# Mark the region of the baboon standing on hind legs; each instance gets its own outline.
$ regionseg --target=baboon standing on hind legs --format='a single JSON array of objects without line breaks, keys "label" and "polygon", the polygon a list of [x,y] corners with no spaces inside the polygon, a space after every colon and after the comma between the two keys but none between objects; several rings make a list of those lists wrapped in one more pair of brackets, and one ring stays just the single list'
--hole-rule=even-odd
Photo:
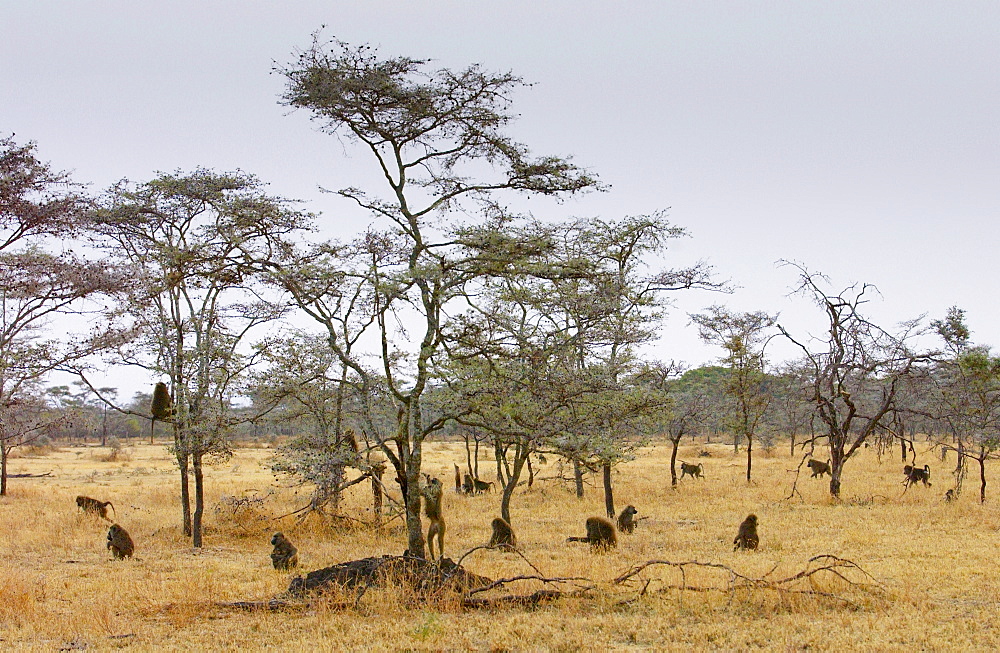
[{"label": "baboon standing on hind legs", "polygon": [[440,557],[443,558],[443,546],[445,531],[445,523],[441,510],[443,491],[442,484],[438,478],[432,478],[425,473],[426,485],[420,489],[425,501],[425,513],[431,523],[427,533],[427,542],[429,554],[429,559],[434,560],[434,538],[437,537]]}]

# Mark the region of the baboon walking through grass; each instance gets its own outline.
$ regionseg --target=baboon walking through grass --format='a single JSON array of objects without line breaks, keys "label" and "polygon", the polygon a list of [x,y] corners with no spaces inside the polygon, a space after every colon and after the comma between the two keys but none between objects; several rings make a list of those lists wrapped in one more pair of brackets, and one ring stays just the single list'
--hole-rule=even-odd
[{"label": "baboon walking through grass", "polygon": [[830,461],[824,462],[815,459],[811,459],[806,463],[812,472],[810,478],[817,477],[817,476],[822,478],[825,474],[830,474],[831,472]]},{"label": "baboon walking through grass", "polygon": [[81,495],[76,497],[76,502],[79,508],[84,512],[98,515],[103,519],[108,520],[107,513],[107,507],[111,507],[113,512],[116,514],[114,507],[110,501],[103,502],[97,499]]}]

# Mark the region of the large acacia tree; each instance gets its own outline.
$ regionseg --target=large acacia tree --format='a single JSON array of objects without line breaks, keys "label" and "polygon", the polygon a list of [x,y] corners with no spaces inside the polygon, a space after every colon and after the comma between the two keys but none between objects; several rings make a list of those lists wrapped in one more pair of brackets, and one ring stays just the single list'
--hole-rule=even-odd
[{"label": "large acacia tree", "polygon": [[476,64],[462,70],[430,69],[426,61],[403,57],[382,57],[373,47],[353,47],[340,41],[322,42],[316,37],[294,62],[280,70],[287,81],[284,103],[309,111],[322,130],[356,144],[367,155],[384,183],[384,193],[345,187],[338,193],[371,214],[376,222],[358,244],[362,255],[349,261],[330,261],[336,266],[323,274],[359,277],[370,291],[363,311],[374,321],[358,323],[376,332],[382,369],[368,368],[364,359],[349,351],[335,317],[316,308],[334,304],[327,295],[309,294],[301,276],[287,275],[281,282],[328,327],[329,344],[357,377],[362,397],[382,381],[399,410],[394,449],[380,436],[384,452],[395,466],[405,498],[409,553],[423,557],[424,543],[421,532],[419,483],[424,439],[441,424],[437,419],[425,424],[422,400],[430,382],[433,359],[442,354],[451,301],[471,292],[470,286],[487,275],[502,275],[527,261],[532,252],[515,236],[517,219],[504,208],[505,191],[556,196],[596,187],[595,178],[565,159],[550,156],[532,157],[527,148],[504,134],[513,117],[511,95],[525,84],[512,73],[489,73]]},{"label": "large acacia tree", "polygon": [[794,336],[779,324],[778,330],[803,352],[803,364],[808,395],[821,428],[807,443],[815,442],[817,438],[826,439],[829,445],[831,462],[830,494],[839,499],[844,465],[878,430],[887,427],[897,406],[897,396],[902,380],[913,372],[918,365],[929,360],[929,354],[916,352],[911,347],[911,341],[921,332],[918,320],[904,323],[897,332],[890,332],[871,321],[863,312],[864,305],[876,290],[871,284],[853,285],[839,292],[826,291],[827,279],[797,264],[789,264],[799,272],[798,292],[811,299],[825,314],[827,325],[825,336],[807,340]]}]

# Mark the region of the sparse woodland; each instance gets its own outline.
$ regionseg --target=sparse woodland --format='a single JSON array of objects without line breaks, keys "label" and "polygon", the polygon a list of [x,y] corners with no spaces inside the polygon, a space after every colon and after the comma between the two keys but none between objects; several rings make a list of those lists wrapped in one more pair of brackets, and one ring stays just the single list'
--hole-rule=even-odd
[{"label": "sparse woodland", "polygon": [[[370,220],[350,241],[326,240],[323,220],[245,172],[179,171],[90,193],[41,159],[45,144],[0,139],[0,509],[5,523],[0,588],[0,639],[5,647],[45,649],[380,648],[508,650],[543,648],[997,648],[999,638],[988,625],[998,606],[997,517],[991,506],[1000,444],[1000,358],[974,342],[958,306],[939,319],[876,324],[865,309],[877,290],[871,283],[830,280],[801,262],[784,262],[791,290],[825,319],[822,336],[791,332],[765,312],[734,313],[720,303],[733,288],[703,262],[665,267],[672,241],[688,234],[665,215],[560,218],[560,197],[606,190],[595,173],[562,156],[538,155],[508,135],[521,78],[474,65],[455,71],[318,36],[294,60],[275,69],[287,81],[281,104],[309,114],[322,132],[382,175],[382,187],[339,189],[347,209]],[[643,356],[677,292],[702,292],[711,308],[690,317],[706,342],[719,346],[719,365],[692,368]],[[296,575],[391,554],[401,567],[316,593],[288,592]],[[609,533],[618,546],[576,544],[589,517],[615,519],[628,504],[637,507],[634,533]],[[140,393],[94,385],[101,368],[127,365],[150,379]],[[135,543],[134,557],[114,561],[104,541],[111,521],[125,527]],[[268,542],[279,530],[295,545],[297,568],[273,569]],[[758,549],[733,552],[735,530],[751,512],[758,518]],[[78,494],[114,503],[109,520],[75,510]],[[801,355],[777,365],[766,358],[773,337],[790,341]],[[487,547],[495,517],[511,527],[517,547]],[[510,208],[515,197],[544,202],[546,220]],[[429,559],[427,526],[443,535],[445,561]],[[56,371],[73,379],[71,386],[52,383]],[[456,582],[451,560],[472,580]]]}]

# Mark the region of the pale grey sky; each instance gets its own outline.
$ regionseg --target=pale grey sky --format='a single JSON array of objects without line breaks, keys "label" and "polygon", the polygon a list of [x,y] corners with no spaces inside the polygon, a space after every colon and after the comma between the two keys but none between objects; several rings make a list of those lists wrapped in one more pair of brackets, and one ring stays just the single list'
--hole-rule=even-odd
[{"label": "pale grey sky", "polygon": [[[277,103],[284,79],[271,71],[273,62],[285,63],[325,24],[324,35],[457,69],[476,61],[493,70],[512,70],[535,85],[517,95],[515,135],[539,154],[571,155],[612,187],[608,193],[587,195],[554,208],[552,215],[617,217],[670,208],[671,219],[692,233],[674,249],[669,264],[682,265],[704,258],[742,287],[732,296],[680,295],[654,356],[701,364],[719,353],[700,344],[685,315],[720,300],[736,309],[778,311],[789,330],[821,332],[823,316],[802,297],[788,297],[794,271],[774,266],[777,259],[794,259],[830,276],[838,289],[855,281],[875,283],[883,293],[870,312],[887,325],[925,313],[935,319],[953,304],[966,309],[974,340],[996,345],[1000,311],[993,293],[1000,199],[1000,2],[988,1],[737,2],[641,0],[624,3],[582,1],[295,1],[0,0],[0,132],[38,143],[40,156],[98,190],[123,177],[143,181],[159,171],[238,168],[259,175],[275,194],[305,200],[331,230],[347,233],[366,221],[353,208],[316,189],[364,183],[369,161]],[[772,358],[794,354],[776,343]]]}]

